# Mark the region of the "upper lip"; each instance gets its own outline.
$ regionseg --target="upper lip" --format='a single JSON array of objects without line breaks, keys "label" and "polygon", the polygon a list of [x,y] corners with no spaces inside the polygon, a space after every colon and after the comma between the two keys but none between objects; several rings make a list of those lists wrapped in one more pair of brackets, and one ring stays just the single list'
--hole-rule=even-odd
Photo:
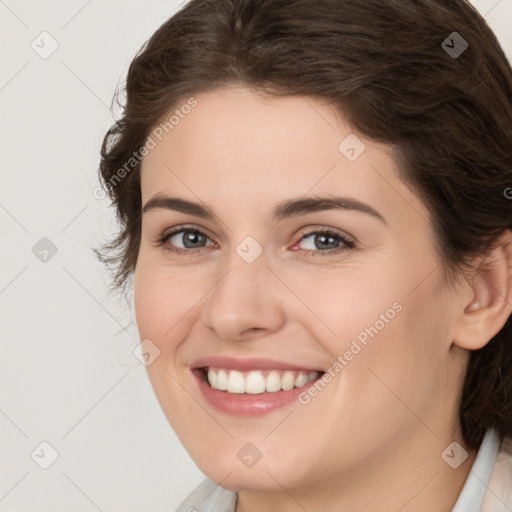
[{"label": "upper lip", "polygon": [[225,356],[210,356],[195,360],[191,365],[192,369],[202,368],[206,367],[228,369],[243,371],[260,370],[275,370],[316,371],[322,372],[323,370],[313,368],[299,365],[292,364],[281,361],[262,358],[241,359]]}]

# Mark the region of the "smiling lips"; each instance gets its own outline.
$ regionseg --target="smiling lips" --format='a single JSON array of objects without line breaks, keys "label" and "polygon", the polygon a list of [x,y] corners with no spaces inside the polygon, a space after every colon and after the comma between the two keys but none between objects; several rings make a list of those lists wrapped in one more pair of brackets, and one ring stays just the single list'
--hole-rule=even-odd
[{"label": "smiling lips", "polygon": [[231,415],[242,416],[260,416],[297,401],[298,396],[304,387],[315,381],[323,375],[323,370],[292,365],[284,362],[266,359],[238,359],[227,357],[213,356],[199,359],[191,365],[192,372],[195,376],[199,389],[208,404],[220,411]]}]

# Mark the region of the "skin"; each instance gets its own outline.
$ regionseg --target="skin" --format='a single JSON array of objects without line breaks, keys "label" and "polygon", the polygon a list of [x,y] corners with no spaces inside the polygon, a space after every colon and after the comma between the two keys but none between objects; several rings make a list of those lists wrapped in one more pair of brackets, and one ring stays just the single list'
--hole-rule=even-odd
[{"label": "skin", "polygon": [[[443,284],[427,208],[400,179],[391,148],[357,135],[367,149],[352,163],[337,148],[353,130],[347,122],[319,99],[300,97],[266,97],[234,85],[194,96],[199,103],[144,158],[141,177],[142,205],[159,192],[207,205],[217,215],[213,221],[162,208],[143,214],[141,242],[134,282],[136,319],[141,339],[149,338],[161,352],[146,371],[167,419],[200,469],[224,488],[238,490],[237,512],[262,510],[289,511],[346,510],[445,512],[454,506],[477,453],[464,444],[458,417],[458,396],[470,350],[482,347],[503,325],[510,312],[510,251],[495,250],[496,267],[482,278],[449,287]],[[212,355],[283,360],[301,366],[328,369],[364,329],[373,325],[396,301],[403,307],[306,406],[297,402],[259,418],[238,417],[217,411],[204,401],[189,367],[197,358]],[[273,223],[270,215],[275,205],[288,198],[346,195],[370,205],[384,217],[385,223],[363,212],[336,210],[314,212]],[[325,250],[310,239],[301,242],[301,234],[329,227],[355,240],[356,247],[332,254],[307,254],[307,249]],[[182,225],[202,230],[208,237],[204,247],[184,250],[181,236],[172,239],[186,254],[173,253],[155,241],[160,235]],[[247,263],[235,249],[249,235],[265,250],[253,263]],[[440,455],[455,440],[469,455],[457,469],[452,469]],[[249,469],[236,456],[247,442],[254,443],[263,457]],[[477,299],[481,307],[467,314],[463,309]]]}]

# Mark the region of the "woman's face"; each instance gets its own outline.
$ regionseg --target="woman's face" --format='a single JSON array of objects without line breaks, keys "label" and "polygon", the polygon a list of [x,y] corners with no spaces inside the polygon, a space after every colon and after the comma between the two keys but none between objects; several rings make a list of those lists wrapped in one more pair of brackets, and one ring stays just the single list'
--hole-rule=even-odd
[{"label": "woman's face", "polygon": [[[320,484],[368,470],[369,461],[414,460],[430,448],[437,459],[439,445],[457,431],[457,392],[466,358],[451,343],[457,303],[453,291],[443,288],[426,206],[401,182],[390,148],[365,139],[318,99],[300,97],[264,98],[244,88],[225,88],[202,94],[177,109],[173,123],[154,131],[142,168],[142,236],[135,276],[135,310],[139,333],[149,351],[147,371],[157,397],[171,425],[201,470],[224,487],[238,489],[278,489]],[[172,198],[149,206],[155,197]],[[157,240],[173,232],[162,245]],[[208,369],[213,387],[206,381]]]}]

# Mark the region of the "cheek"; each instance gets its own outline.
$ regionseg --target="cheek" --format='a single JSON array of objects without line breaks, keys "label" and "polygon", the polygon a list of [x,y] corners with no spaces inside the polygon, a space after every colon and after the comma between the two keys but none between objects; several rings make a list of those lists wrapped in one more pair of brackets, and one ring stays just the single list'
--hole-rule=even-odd
[{"label": "cheek", "polygon": [[[426,420],[443,389],[443,358],[445,354],[447,331],[446,307],[439,292],[441,286],[436,275],[415,289],[413,284],[397,289],[393,292],[377,291],[371,303],[382,304],[381,309],[373,312],[373,316],[368,319],[372,327],[377,329],[377,333],[366,324],[364,332],[369,334],[366,345],[359,343],[361,350],[343,371],[350,382],[350,391],[360,398],[344,397],[345,401],[351,401],[355,416],[368,417],[369,410],[382,420],[381,428],[391,431],[408,426],[412,428],[418,420],[411,411]],[[393,303],[401,305],[395,314],[386,314],[386,306]],[[390,317],[387,322],[379,323],[375,321],[380,313]]]},{"label": "cheek", "polygon": [[184,380],[182,362],[180,366],[180,347],[192,327],[194,306],[205,293],[199,281],[167,269],[160,263],[150,264],[145,258],[140,258],[134,277],[134,303],[136,320],[141,340],[149,339],[159,349],[159,355],[146,368],[154,393],[170,423],[181,437],[185,417],[193,405],[188,394],[183,393]]},{"label": "cheek", "polygon": [[[312,332],[313,338],[321,342],[331,355],[339,355],[350,349],[353,340],[358,340],[363,344],[371,339],[381,337],[391,323],[395,322],[399,314],[401,294],[400,286],[390,273],[383,275],[382,269],[374,268],[370,265],[348,264],[337,269],[314,269],[307,273],[297,273],[293,280],[293,291],[306,307],[302,307],[302,312],[299,321],[306,322]],[[394,281],[394,285],[388,284]]]},{"label": "cheek", "polygon": [[191,278],[188,272],[177,272],[168,268],[161,264],[154,264],[146,263],[142,258],[136,270],[134,280],[134,303],[136,320],[141,339],[149,338],[157,345],[163,355],[168,356],[175,352],[180,342],[185,336],[194,311],[194,306],[199,304],[205,293],[205,285],[201,279]]},{"label": "cheek", "polygon": [[[338,382],[339,403],[350,403],[355,411],[364,403],[373,403],[371,410],[382,409],[383,417],[387,416],[385,403],[396,402],[400,406],[400,402],[393,393],[399,389],[407,403],[414,404],[418,396],[426,396],[425,389],[435,381],[437,364],[442,354],[441,350],[445,335],[446,323],[443,319],[444,302],[440,298],[438,276],[434,275],[417,286],[429,269],[428,265],[418,267],[415,272],[405,272],[401,268],[397,259],[387,268],[372,269],[371,265],[357,268],[353,265],[340,270],[335,279],[319,273],[314,280],[303,278],[295,280],[294,291],[301,297],[305,297],[310,310],[307,323],[314,337],[332,356],[332,374],[344,376]],[[361,417],[365,417],[365,409],[361,409]]]}]

